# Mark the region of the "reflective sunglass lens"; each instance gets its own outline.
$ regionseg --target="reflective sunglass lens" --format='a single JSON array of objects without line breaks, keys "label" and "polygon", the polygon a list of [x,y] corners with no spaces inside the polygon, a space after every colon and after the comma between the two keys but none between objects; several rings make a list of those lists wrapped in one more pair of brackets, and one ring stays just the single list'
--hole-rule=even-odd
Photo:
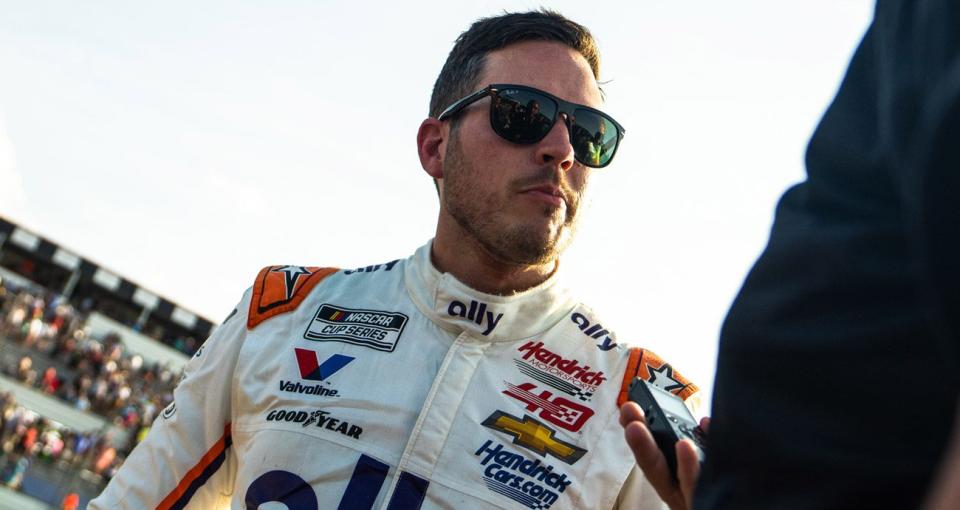
[{"label": "reflective sunglass lens", "polygon": [[556,114],[557,106],[555,102],[549,98],[534,92],[516,89],[505,89],[500,91],[494,96],[491,108],[491,122],[495,131],[501,136],[509,141],[520,144],[534,143],[542,139],[550,130]]},{"label": "reflective sunglass lens", "polygon": [[615,151],[619,136],[617,126],[610,120],[592,111],[586,110],[578,110],[574,125],[571,131],[571,138],[575,155],[580,162],[591,167],[598,167],[606,165],[612,157]]}]

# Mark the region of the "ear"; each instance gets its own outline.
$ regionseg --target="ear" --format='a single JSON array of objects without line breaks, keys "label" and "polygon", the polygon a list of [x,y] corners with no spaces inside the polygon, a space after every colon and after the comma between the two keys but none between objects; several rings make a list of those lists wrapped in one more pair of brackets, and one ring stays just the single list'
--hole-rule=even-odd
[{"label": "ear", "polygon": [[446,133],[447,127],[444,123],[434,118],[427,118],[422,122],[418,131],[417,138],[418,152],[421,164],[426,173],[435,179],[443,179],[443,160],[445,152]]}]

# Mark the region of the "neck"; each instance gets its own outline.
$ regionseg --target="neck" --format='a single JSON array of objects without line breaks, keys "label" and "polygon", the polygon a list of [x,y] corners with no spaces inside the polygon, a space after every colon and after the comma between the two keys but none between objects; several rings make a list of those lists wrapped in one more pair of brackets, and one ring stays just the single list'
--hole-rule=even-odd
[{"label": "neck", "polygon": [[495,257],[472,236],[452,236],[439,227],[431,249],[431,261],[439,271],[449,273],[468,286],[484,293],[499,295],[510,295],[536,286],[547,280],[557,268],[558,262],[554,260],[541,264],[530,265],[505,262]]}]

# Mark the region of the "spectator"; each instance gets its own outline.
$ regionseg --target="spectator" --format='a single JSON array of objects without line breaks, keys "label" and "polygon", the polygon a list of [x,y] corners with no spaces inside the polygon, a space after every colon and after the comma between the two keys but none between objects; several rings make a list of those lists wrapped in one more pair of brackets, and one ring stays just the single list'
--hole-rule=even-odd
[{"label": "spectator", "polygon": [[56,368],[51,366],[46,369],[40,383],[42,391],[48,394],[55,394],[61,383],[60,379],[58,377]]}]

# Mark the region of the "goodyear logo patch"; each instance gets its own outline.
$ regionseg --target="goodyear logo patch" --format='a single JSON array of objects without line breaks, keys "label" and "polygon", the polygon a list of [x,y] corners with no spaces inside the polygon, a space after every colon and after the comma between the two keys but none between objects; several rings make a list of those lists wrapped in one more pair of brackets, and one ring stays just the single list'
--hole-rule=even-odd
[{"label": "goodyear logo patch", "polygon": [[299,424],[303,429],[311,426],[336,432],[348,437],[359,439],[363,431],[362,427],[334,417],[330,412],[321,410],[276,409],[270,411],[266,417],[266,421],[271,422],[282,422]]},{"label": "goodyear logo patch", "polygon": [[315,341],[336,341],[359,345],[382,351],[393,352],[408,318],[405,314],[373,310],[350,309],[329,304],[321,304],[303,337]]}]

